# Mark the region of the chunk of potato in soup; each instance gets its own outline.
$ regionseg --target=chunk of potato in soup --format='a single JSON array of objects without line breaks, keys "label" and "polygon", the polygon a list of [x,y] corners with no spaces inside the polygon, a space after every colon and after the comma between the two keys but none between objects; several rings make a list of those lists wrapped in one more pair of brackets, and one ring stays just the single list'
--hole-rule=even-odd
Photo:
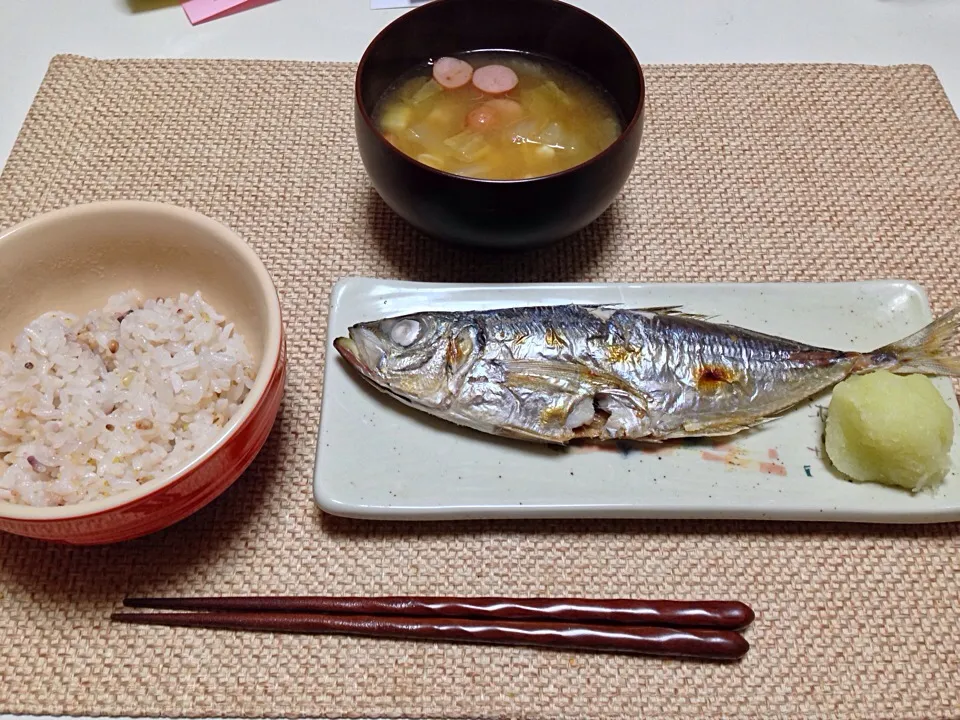
[{"label": "chunk of potato in soup", "polygon": [[569,169],[599,154],[617,139],[623,128],[616,105],[605,92],[583,75],[554,60],[524,53],[481,51],[445,58],[413,69],[388,89],[373,111],[375,125],[398,150],[431,167],[463,176],[484,179],[519,179],[543,176]]}]

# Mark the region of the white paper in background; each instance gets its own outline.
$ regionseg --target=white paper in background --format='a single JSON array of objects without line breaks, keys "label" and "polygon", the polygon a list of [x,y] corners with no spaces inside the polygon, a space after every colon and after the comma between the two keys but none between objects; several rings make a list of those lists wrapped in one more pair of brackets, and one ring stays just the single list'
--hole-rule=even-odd
[{"label": "white paper in background", "polygon": [[371,0],[371,9],[375,10],[380,9],[411,8],[425,4],[430,0]]}]

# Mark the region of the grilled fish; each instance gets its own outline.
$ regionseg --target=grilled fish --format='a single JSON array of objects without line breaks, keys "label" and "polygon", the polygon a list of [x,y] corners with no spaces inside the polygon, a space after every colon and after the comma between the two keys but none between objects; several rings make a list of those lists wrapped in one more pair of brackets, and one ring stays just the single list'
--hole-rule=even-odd
[{"label": "grilled fish", "polygon": [[423,312],[354,325],[333,343],[340,354],[371,384],[401,402],[445,420],[483,432],[526,440],[563,444],[578,439],[659,441],[678,438],[731,435],[772,419],[854,374],[884,369],[894,372],[960,376],[960,360],[945,354],[960,325],[960,309],[953,310],[907,338],[866,353],[816,347],[730,325],[714,323],[676,308],[622,309],[601,306],[561,305],[468,312]]}]

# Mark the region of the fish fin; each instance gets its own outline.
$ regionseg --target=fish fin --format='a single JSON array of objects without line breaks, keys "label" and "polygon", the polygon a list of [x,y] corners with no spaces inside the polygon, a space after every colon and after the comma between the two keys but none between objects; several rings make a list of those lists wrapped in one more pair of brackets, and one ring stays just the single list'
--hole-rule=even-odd
[{"label": "fish fin", "polygon": [[563,442],[534,432],[518,426],[508,425],[502,425],[497,428],[497,434],[503,437],[520,440],[552,444],[563,444]]},{"label": "fish fin", "polygon": [[712,316],[684,311],[682,305],[648,306],[634,306],[622,303],[616,303],[585,305],[579,305],[577,306],[589,310],[612,313],[619,311],[643,313],[649,313],[702,320],[708,319]]},{"label": "fish fin", "polygon": [[[960,357],[946,355],[948,345],[960,336],[960,308],[955,308],[936,319],[920,330],[899,341],[882,347],[870,354],[874,359],[883,358],[866,370],[871,370],[886,366],[892,372],[900,374],[924,374],[960,377]],[[894,364],[889,366],[889,356],[893,356]]]},{"label": "fish fin", "polygon": [[772,414],[751,422],[713,425],[706,423],[701,424],[695,423],[685,423],[683,432],[676,437],[718,437],[735,435],[749,429],[753,429],[766,424],[780,417],[783,413]]},{"label": "fish fin", "polygon": [[680,317],[703,320],[712,317],[707,315],[699,313],[694,313],[683,310],[680,304],[675,306],[650,307],[638,308],[638,311],[677,317]]},{"label": "fish fin", "polygon": [[704,321],[709,320],[715,316],[685,311],[681,305],[673,306],[659,306],[649,307],[623,308],[632,312],[643,313],[649,313],[666,316]]},{"label": "fish fin", "polygon": [[572,392],[582,387],[586,382],[586,374],[580,364],[555,361],[539,360],[508,360],[500,363],[505,373],[504,381],[507,386],[533,386],[552,389],[558,388]]},{"label": "fish fin", "polygon": [[556,388],[559,384],[571,391],[587,387],[596,392],[608,391],[612,394],[618,393],[645,401],[645,395],[616,375],[599,370],[577,361],[527,360],[509,360],[500,362],[505,372],[505,381],[507,385],[531,384]]},{"label": "fish fin", "polygon": [[573,433],[572,437],[602,437],[609,434],[611,439],[627,438],[630,427],[642,423],[650,403],[649,397],[617,376],[603,372],[574,361],[513,360],[501,363],[506,372],[505,383],[508,387],[521,387],[565,392],[571,395],[592,396],[595,408],[593,417],[578,428],[569,428]]}]

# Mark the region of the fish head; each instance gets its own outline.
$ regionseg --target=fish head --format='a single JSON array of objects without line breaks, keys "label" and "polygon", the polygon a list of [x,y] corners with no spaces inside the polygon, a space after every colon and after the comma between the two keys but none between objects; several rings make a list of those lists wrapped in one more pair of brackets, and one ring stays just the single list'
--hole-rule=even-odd
[{"label": "fish head", "polygon": [[452,402],[465,375],[482,352],[476,325],[456,316],[437,313],[420,313],[353,325],[348,330],[348,337],[335,338],[334,346],[344,359],[371,383],[399,399],[426,410],[444,409]]}]

